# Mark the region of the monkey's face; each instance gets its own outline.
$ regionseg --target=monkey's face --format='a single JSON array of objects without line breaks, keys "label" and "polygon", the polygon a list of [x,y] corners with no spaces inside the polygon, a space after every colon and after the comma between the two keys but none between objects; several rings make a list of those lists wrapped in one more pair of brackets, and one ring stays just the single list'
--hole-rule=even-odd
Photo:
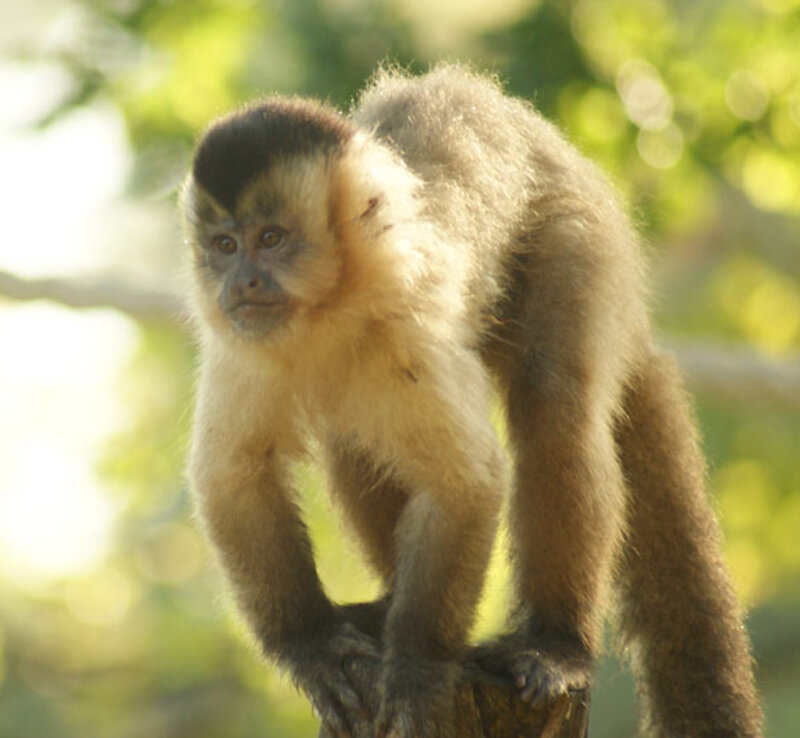
[{"label": "monkey's face", "polygon": [[341,234],[335,224],[341,221],[340,198],[333,183],[337,164],[354,131],[336,111],[310,101],[270,99],[243,109],[214,123],[199,142],[182,201],[187,235],[195,253],[196,305],[204,323],[216,330],[254,340],[275,339],[289,330],[307,324],[324,304],[329,306],[342,271]]},{"label": "monkey's face", "polygon": [[245,336],[263,337],[285,321],[291,311],[288,296],[276,278],[276,268],[289,263],[305,248],[285,227],[266,218],[256,216],[243,221],[229,220],[219,222],[209,229],[202,243],[201,265],[209,270],[217,286],[217,306],[234,327]]},{"label": "monkey's face", "polygon": [[200,142],[183,192],[182,205],[186,234],[195,254],[195,308],[201,324],[228,338],[232,334],[253,341],[269,341],[270,349],[295,337],[317,347],[336,343],[335,337],[358,333],[383,302],[388,303],[389,284],[402,284],[416,262],[404,245],[412,240],[398,238],[397,222],[409,220],[417,181],[388,149],[373,142],[332,110],[307,101],[275,99],[247,109],[214,123]]},{"label": "monkey's face", "polygon": [[234,330],[236,334],[251,340],[263,340],[276,337],[280,332],[310,319],[318,306],[327,301],[339,278],[341,257],[334,236],[326,226],[328,213],[327,188],[319,180],[326,176],[325,168],[315,161],[302,166],[295,161],[285,167],[277,167],[257,178],[242,194],[232,212],[225,210],[195,184],[188,185],[186,197],[189,236],[194,248],[196,282],[199,288],[200,307],[207,321],[219,329]]}]

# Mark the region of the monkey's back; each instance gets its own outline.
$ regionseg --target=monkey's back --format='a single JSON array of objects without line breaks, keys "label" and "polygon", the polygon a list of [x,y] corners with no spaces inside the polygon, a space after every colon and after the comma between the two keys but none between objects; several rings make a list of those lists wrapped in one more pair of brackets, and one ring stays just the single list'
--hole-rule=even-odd
[{"label": "monkey's back", "polygon": [[[506,237],[515,220],[524,213],[530,190],[532,172],[522,163],[530,157],[535,113],[520,101],[506,97],[491,79],[472,75],[460,67],[441,65],[423,77],[407,77],[399,73],[381,71],[363,94],[352,117],[360,125],[369,129],[396,149],[409,168],[422,180],[425,190],[426,214],[440,225],[456,229],[467,243],[477,235],[485,248],[489,242]],[[544,128],[548,125],[538,118]]]},{"label": "monkey's back", "polygon": [[494,81],[473,74],[458,66],[440,65],[424,77],[409,77],[395,71],[380,71],[362,95],[351,118],[393,148],[422,183],[422,215],[434,223],[441,237],[437,250],[458,250],[461,260],[466,250],[476,268],[469,269],[469,283],[462,286],[466,301],[480,312],[501,294],[505,277],[502,255],[508,251],[530,218],[529,202],[535,178],[527,161],[531,158],[534,129],[541,123],[544,133],[549,126],[522,102],[506,97]]},{"label": "monkey's back", "polygon": [[541,249],[561,249],[566,243],[554,236],[546,247],[543,232],[568,219],[580,230],[580,222],[603,222],[608,237],[599,242],[579,244],[587,260],[604,270],[610,261],[618,274],[614,281],[633,297],[644,293],[639,251],[634,235],[604,174],[579,152],[527,102],[505,95],[495,80],[472,73],[459,66],[443,64],[421,77],[409,77],[394,71],[380,71],[361,97],[351,118],[395,149],[412,172],[422,181],[423,215],[434,222],[447,241],[438,247],[469,251],[476,268],[470,270],[471,282],[464,286],[468,302],[482,311],[508,289],[509,272],[521,263],[515,256]]}]

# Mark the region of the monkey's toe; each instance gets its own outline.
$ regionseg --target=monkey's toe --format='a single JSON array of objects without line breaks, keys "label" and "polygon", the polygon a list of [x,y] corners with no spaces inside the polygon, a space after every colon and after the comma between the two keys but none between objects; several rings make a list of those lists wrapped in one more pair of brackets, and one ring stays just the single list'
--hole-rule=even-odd
[{"label": "monkey's toe", "polygon": [[505,679],[510,679],[519,692],[521,699],[533,705],[541,705],[552,701],[570,692],[587,688],[591,680],[592,662],[590,654],[581,646],[575,646],[559,640],[550,640],[539,638],[533,646],[524,632],[505,634],[489,644],[484,644],[473,649],[470,660],[486,672]]},{"label": "monkey's toe", "polygon": [[347,623],[340,623],[327,633],[309,641],[294,644],[294,648],[287,648],[284,658],[290,667],[295,684],[307,695],[315,712],[329,734],[338,738],[350,738],[364,733],[360,724],[370,721],[369,695],[365,693],[361,680],[352,678],[353,664],[359,662],[361,671],[377,671],[380,658],[380,647],[374,640]]},{"label": "monkey's toe", "polygon": [[536,649],[531,649],[518,654],[514,658],[510,671],[515,685],[519,691],[521,699],[535,706],[548,703],[571,692],[588,688],[591,677],[591,665],[589,657],[575,656],[559,657],[548,654]]}]

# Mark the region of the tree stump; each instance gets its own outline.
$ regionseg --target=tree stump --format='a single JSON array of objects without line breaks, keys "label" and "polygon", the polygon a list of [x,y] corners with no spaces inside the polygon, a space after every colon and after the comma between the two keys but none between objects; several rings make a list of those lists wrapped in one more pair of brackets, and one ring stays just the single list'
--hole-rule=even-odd
[{"label": "tree stump", "polygon": [[[520,699],[517,691],[511,682],[484,671],[472,664],[464,666],[463,675],[459,683],[456,696],[456,734],[458,738],[586,738],[588,731],[589,697],[588,690],[577,691],[543,707],[534,708]],[[376,714],[378,705],[377,684],[377,664],[369,659],[357,658],[348,663],[345,668],[352,682],[365,701],[371,714]],[[352,738],[373,738],[372,727],[368,721],[358,721],[353,726],[354,732]],[[316,738],[333,738],[332,734],[323,726]]]}]

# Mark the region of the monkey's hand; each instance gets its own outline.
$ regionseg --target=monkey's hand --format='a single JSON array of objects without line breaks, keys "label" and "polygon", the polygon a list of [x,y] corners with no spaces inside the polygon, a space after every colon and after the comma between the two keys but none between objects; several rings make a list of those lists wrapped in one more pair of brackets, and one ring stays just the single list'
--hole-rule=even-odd
[{"label": "monkey's hand", "polygon": [[527,636],[521,633],[513,633],[501,637],[491,643],[479,646],[473,650],[469,658],[487,672],[510,679],[517,688],[522,699],[534,706],[540,706],[572,692],[585,689],[590,685],[592,669],[592,656],[578,638]]},{"label": "monkey's hand", "polygon": [[455,689],[458,667],[456,663],[394,658],[385,660],[379,686],[381,702],[375,725],[375,738],[452,738],[454,734],[454,715]]},{"label": "monkey's hand", "polygon": [[377,668],[381,657],[379,644],[349,623],[339,622],[328,631],[312,638],[296,639],[283,646],[281,659],[288,667],[294,682],[308,697],[315,712],[330,734],[339,738],[349,738],[356,734],[358,723],[370,720],[367,696],[360,694],[355,684],[348,676],[348,666],[353,659],[366,659],[374,662]]}]

